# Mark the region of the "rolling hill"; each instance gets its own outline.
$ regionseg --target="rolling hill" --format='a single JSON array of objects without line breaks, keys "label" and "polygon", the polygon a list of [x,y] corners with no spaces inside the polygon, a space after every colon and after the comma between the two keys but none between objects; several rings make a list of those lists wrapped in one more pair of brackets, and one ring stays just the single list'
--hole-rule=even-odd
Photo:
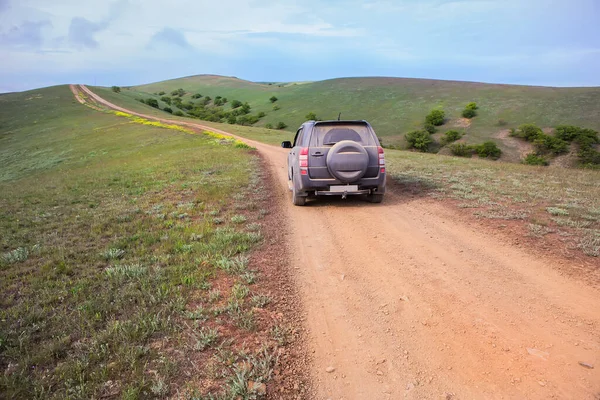
[{"label": "rolling hill", "polygon": [[[600,88],[554,88],[401,78],[345,78],[303,83],[255,83],[231,77],[208,75],[195,76],[132,87],[122,91],[120,98],[144,98],[163,91],[169,95],[171,91],[181,88],[185,90],[184,100],[190,100],[193,93],[214,98],[220,96],[250,103],[253,113],[263,112],[267,115],[254,125],[260,127],[269,124],[274,126],[280,121],[286,122],[289,130],[293,130],[302,123],[309,112],[313,112],[321,119],[335,119],[341,111],[343,119],[368,119],[387,145],[404,145],[404,133],[421,128],[425,115],[432,109],[444,109],[448,120],[439,130],[438,134],[452,128],[466,131],[466,142],[477,143],[495,137],[504,151],[515,151],[515,145],[502,139],[503,131],[527,123],[533,123],[547,129],[564,123],[600,130]],[[461,112],[468,102],[475,102],[479,105],[478,115],[470,121],[461,118]],[[268,99],[275,95],[278,99],[273,105]],[[273,110],[274,105],[280,106],[280,110]]]}]

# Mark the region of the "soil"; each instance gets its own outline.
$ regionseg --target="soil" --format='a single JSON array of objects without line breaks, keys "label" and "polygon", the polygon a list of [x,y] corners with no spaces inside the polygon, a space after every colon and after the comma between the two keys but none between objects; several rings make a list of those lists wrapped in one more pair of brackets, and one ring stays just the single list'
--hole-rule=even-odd
[{"label": "soil", "polygon": [[[344,200],[334,198],[311,201],[304,207],[292,206],[287,183],[286,150],[242,139],[259,150],[274,178],[271,194],[273,202],[281,205],[278,223],[284,230],[292,277],[302,302],[307,347],[312,356],[311,370],[313,391],[300,397],[323,399],[549,399],[600,399],[600,291],[578,275],[563,273],[567,268],[578,269],[575,261],[533,251],[506,236],[492,234],[445,203],[397,190],[392,184],[382,204],[370,204],[359,198]],[[188,126],[216,130],[198,124],[184,123]],[[96,96],[96,100],[117,109],[129,112],[103,101]]]}]

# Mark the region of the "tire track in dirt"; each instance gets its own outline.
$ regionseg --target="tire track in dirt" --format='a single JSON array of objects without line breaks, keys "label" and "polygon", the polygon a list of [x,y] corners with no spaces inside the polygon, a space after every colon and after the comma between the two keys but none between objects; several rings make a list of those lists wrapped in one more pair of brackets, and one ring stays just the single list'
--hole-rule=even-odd
[{"label": "tire track in dirt", "polygon": [[[272,191],[273,200],[284,202],[282,224],[288,230],[287,241],[305,311],[313,358],[313,377],[318,399],[468,399],[472,398],[499,399],[600,399],[600,294],[598,290],[560,274],[553,265],[569,261],[533,255],[525,249],[516,248],[461,221],[442,203],[427,199],[410,197],[389,191],[383,204],[375,205],[356,200],[323,199],[303,207],[292,207],[287,185],[286,150],[240,138],[260,150],[278,184]],[[200,124],[161,119],[137,113],[112,105],[82,86],[83,90],[96,101],[112,108],[149,119],[226,133]],[[584,368],[579,362],[595,365],[594,369]]]}]

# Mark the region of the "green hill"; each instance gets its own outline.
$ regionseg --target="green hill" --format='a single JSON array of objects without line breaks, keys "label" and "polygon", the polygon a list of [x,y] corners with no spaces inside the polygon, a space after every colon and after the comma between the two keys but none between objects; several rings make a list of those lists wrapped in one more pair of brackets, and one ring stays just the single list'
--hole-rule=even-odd
[{"label": "green hill", "polygon": [[[265,112],[266,116],[254,126],[275,125],[280,121],[286,122],[289,130],[293,130],[302,123],[309,112],[314,112],[320,119],[335,119],[341,111],[343,119],[365,119],[371,122],[379,135],[388,144],[404,144],[403,136],[407,132],[421,127],[425,116],[432,109],[444,109],[448,120],[438,131],[443,132],[452,128],[464,129],[468,133],[467,142],[477,143],[494,136],[498,136],[500,131],[518,126],[525,123],[534,123],[543,128],[564,124],[571,124],[600,130],[600,88],[554,88],[401,78],[343,78],[316,82],[277,84],[254,83],[230,77],[200,75],[133,87],[121,92],[127,97],[140,97],[163,91],[168,93],[182,87],[187,93],[182,98],[189,99],[194,92],[214,98],[218,96],[250,103],[253,113]],[[468,102],[475,102],[479,105],[478,115],[470,122],[461,118],[461,112]],[[273,104],[268,99],[274,95],[279,99]],[[273,111],[273,105],[279,106],[279,110]],[[509,146],[502,144],[505,150],[509,150]]]}]

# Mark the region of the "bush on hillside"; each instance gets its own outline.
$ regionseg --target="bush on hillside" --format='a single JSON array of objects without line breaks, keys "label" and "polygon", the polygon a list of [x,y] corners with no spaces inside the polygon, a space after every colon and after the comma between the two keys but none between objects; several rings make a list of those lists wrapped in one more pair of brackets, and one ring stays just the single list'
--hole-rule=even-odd
[{"label": "bush on hillside", "polygon": [[474,154],[474,150],[472,146],[468,145],[465,143],[454,143],[448,146],[448,147],[451,151],[453,155],[463,157],[470,157]]},{"label": "bush on hillside", "polygon": [[502,153],[501,149],[497,146],[495,142],[491,141],[487,141],[479,145],[474,146],[474,149],[478,156],[482,158],[491,158],[495,160],[499,158]]},{"label": "bush on hillside", "polygon": [[543,134],[542,129],[533,124],[524,124],[519,127],[517,131],[512,134],[510,135],[522,138],[530,142],[534,141]]},{"label": "bush on hillside", "polygon": [[533,143],[538,154],[550,153],[556,155],[562,154],[568,152],[569,148],[569,143],[557,137],[544,134],[537,136]]},{"label": "bush on hillside", "polygon": [[430,134],[434,134],[437,130],[435,126],[433,124],[429,123],[425,123],[423,127],[425,131],[426,131]]},{"label": "bush on hillside", "polygon": [[195,93],[197,94],[193,94],[192,97],[191,95],[192,99],[198,99],[203,97],[203,95],[201,94]]},{"label": "bush on hillside", "polygon": [[122,92],[121,91],[121,88],[118,86],[112,86],[112,88],[111,88],[113,92],[118,93]]},{"label": "bush on hillside", "polygon": [[471,102],[466,105],[465,109],[477,110],[478,108],[477,104],[475,102]]},{"label": "bush on hillside", "polygon": [[280,121],[280,122],[277,123],[276,128],[277,129],[282,130],[280,129],[285,129],[287,127],[287,123],[286,125],[285,123]]},{"label": "bush on hillside", "polygon": [[231,108],[234,109],[239,107],[242,106],[243,103],[241,101],[237,100],[232,100],[231,103]]},{"label": "bush on hillside", "polygon": [[173,96],[177,96],[181,97],[185,95],[186,92],[183,89],[179,88],[179,89],[172,91],[171,94]]},{"label": "bush on hillside", "polygon": [[161,101],[165,102],[166,104],[171,105],[172,102],[170,97],[166,96],[162,96],[164,97],[161,97]]},{"label": "bush on hillside", "polygon": [[161,96],[162,96],[166,94],[166,92],[165,91],[161,91],[157,94]]},{"label": "bush on hillside", "polygon": [[175,111],[173,114],[173,115],[180,116],[184,116],[184,113],[182,111],[178,110],[179,111]]},{"label": "bush on hillside", "polygon": [[426,123],[429,123],[435,126],[440,126],[444,124],[445,112],[442,110],[432,110],[426,117]]},{"label": "bush on hillside", "polygon": [[470,119],[476,116],[477,114],[478,113],[474,109],[467,108],[463,110],[462,115],[465,118]]},{"label": "bush on hillside", "polygon": [[185,103],[181,103],[179,107],[189,111],[193,109],[194,109],[195,105],[191,102],[187,102]]},{"label": "bush on hillside", "polygon": [[445,131],[442,141],[445,144],[451,143],[456,141],[460,139],[463,135],[463,134],[455,130],[450,130],[446,132]]},{"label": "bush on hillside", "polygon": [[260,120],[260,118],[264,118],[266,115],[266,113],[261,111],[261,113],[260,111],[257,115],[257,116]]},{"label": "bush on hillside", "polygon": [[306,120],[311,120],[315,121],[317,120],[317,116],[316,115],[314,112],[309,112],[305,117]]},{"label": "bush on hillside", "polygon": [[278,105],[274,105],[273,108],[274,111],[277,111],[281,109],[282,108]]},{"label": "bush on hillside", "polygon": [[564,125],[560,125],[555,128],[555,136],[565,141],[570,142],[574,140],[578,136],[581,129],[580,127],[574,126]]},{"label": "bush on hillside", "polygon": [[530,165],[534,165],[545,166],[549,165],[548,161],[543,156],[535,154],[536,153],[530,153],[521,161],[525,164]]},{"label": "bush on hillside", "polygon": [[170,107],[167,107],[163,108],[163,112],[164,111],[168,113],[171,113],[172,115],[173,112],[171,108]]},{"label": "bush on hillside", "polygon": [[273,96],[269,99],[271,103],[273,103],[277,101],[279,99],[275,96]]},{"label": "bush on hillside", "polygon": [[433,141],[430,135],[427,131],[413,131],[406,134],[405,137],[406,141],[408,142],[409,148],[413,148],[423,152],[426,152]]},{"label": "bush on hillside", "polygon": [[246,102],[241,106],[241,110],[243,114],[249,114],[251,110],[251,106]]},{"label": "bush on hillside", "polygon": [[596,167],[600,166],[600,152],[596,150],[591,146],[587,147],[581,146],[577,154],[579,159],[580,164],[586,167]]},{"label": "bush on hillside", "polygon": [[273,125],[271,123],[267,123],[265,126],[266,129],[273,129]]},{"label": "bush on hillside", "polygon": [[159,108],[159,105],[157,100],[152,98],[149,98],[145,100],[145,104],[149,105],[150,106],[155,108]]},{"label": "bush on hillside", "polygon": [[237,119],[235,114],[229,114],[229,116],[227,118],[227,122],[230,124],[236,124],[236,121]]}]

